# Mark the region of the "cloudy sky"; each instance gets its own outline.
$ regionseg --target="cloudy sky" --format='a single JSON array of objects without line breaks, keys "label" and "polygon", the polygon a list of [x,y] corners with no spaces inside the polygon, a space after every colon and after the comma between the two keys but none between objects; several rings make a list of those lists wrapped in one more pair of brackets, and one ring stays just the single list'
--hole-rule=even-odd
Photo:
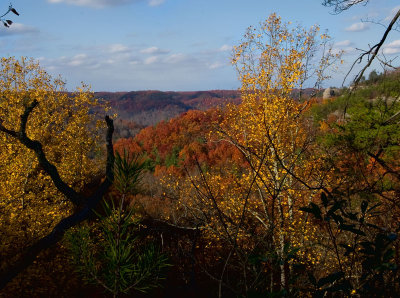
[{"label": "cloudy sky", "polygon": [[[385,28],[376,22],[387,24],[390,16],[395,10],[400,8],[398,0],[373,0],[366,6],[360,5],[338,15],[332,14],[332,9],[322,6],[322,0],[101,0],[12,0],[12,4],[21,16],[10,15],[6,16],[15,22],[10,28],[0,27],[0,49],[2,56],[27,56],[40,60],[41,65],[52,75],[62,75],[71,91],[83,81],[91,86],[94,91],[169,90],[183,91],[188,90],[235,89],[239,86],[236,73],[230,62],[232,46],[238,44],[248,26],[257,24],[274,11],[286,21],[298,22],[307,27],[317,24],[323,29],[328,29],[335,42],[335,48],[348,51],[344,57],[347,63],[342,66],[342,72],[333,74],[333,79],[325,85],[341,85],[341,79],[358,51],[354,48],[368,49],[368,45],[378,41]],[[400,33],[395,31],[391,34],[383,51],[388,59],[400,54]],[[0,12],[8,9],[9,1],[0,1]]]}]

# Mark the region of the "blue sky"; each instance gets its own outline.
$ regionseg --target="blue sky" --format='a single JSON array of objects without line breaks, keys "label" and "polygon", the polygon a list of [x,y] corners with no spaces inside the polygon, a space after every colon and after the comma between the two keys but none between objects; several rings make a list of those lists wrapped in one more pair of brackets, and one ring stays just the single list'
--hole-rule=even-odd
[{"label": "blue sky", "polygon": [[[231,47],[239,43],[247,27],[257,24],[275,11],[285,21],[297,22],[306,27],[318,24],[323,30],[328,29],[335,42],[334,48],[347,50],[344,58],[347,62],[324,86],[339,85],[350,64],[355,58],[356,48],[368,49],[368,45],[378,41],[384,30],[382,26],[360,21],[369,19],[385,23],[394,9],[400,9],[398,0],[371,0],[367,6],[359,5],[338,15],[332,14],[332,9],[322,6],[322,0],[50,0],[12,0],[13,7],[21,13],[19,17],[14,15],[6,16],[16,22],[10,28],[0,27],[0,42],[1,56],[25,56],[39,59],[42,66],[53,75],[61,75],[67,82],[67,86],[71,91],[83,81],[92,86],[93,91],[170,90],[182,91],[189,90],[234,89],[239,87],[236,72],[230,63]],[[400,53],[400,32],[393,31],[384,50],[389,59]],[[6,11],[10,1],[0,1],[0,11]],[[380,71],[380,65],[373,66]]]}]

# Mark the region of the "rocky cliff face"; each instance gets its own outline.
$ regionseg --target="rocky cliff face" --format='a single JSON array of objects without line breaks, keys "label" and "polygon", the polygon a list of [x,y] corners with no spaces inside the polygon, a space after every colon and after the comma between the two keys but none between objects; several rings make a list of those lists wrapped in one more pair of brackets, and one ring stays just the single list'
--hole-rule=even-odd
[{"label": "rocky cliff face", "polygon": [[330,99],[328,98],[339,96],[341,93],[340,89],[336,88],[328,87],[330,88],[325,89],[323,93],[323,99]]}]

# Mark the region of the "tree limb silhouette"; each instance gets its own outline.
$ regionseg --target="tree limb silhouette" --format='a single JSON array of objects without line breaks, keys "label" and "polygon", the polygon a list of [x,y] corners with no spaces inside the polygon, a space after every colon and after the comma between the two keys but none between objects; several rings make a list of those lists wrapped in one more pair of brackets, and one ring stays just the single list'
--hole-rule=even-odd
[{"label": "tree limb silhouette", "polygon": [[8,19],[2,19],[11,12],[16,15],[19,16],[19,13],[13,8],[11,2],[10,4],[7,11],[2,15],[0,16],[0,20],[3,24],[6,28],[10,27],[13,23],[14,22]]},{"label": "tree limb silhouette", "polygon": [[113,120],[106,115],[105,120],[107,125],[106,144],[107,150],[106,177],[94,194],[87,198],[82,197],[64,182],[60,177],[57,169],[46,157],[40,142],[30,139],[26,133],[26,125],[30,114],[38,104],[35,99],[30,105],[26,107],[24,113],[20,116],[21,120],[19,131],[15,131],[5,128],[0,118],[0,131],[18,139],[22,144],[34,151],[38,159],[39,163],[50,177],[59,191],[65,195],[67,199],[74,203],[75,205],[80,207],[78,211],[60,221],[49,234],[45,236],[29,247],[17,261],[14,265],[0,273],[0,290],[4,288],[9,282],[21,272],[32,264],[39,254],[39,253],[60,241],[67,230],[76,225],[89,218],[92,213],[92,211],[101,200],[103,196],[114,181],[114,154],[113,150],[112,137],[114,130]]},{"label": "tree limb silhouette", "polygon": [[360,81],[364,74],[366,70],[377,56],[379,52],[379,51],[385,42],[390,31],[392,31],[394,25],[398,20],[400,17],[400,8],[392,19],[389,25],[386,29],[380,41],[373,46],[368,50],[361,54],[357,59],[352,65],[344,80],[345,81],[348,76],[353,69],[355,65],[361,63],[364,57],[367,57],[367,63],[359,72],[356,76],[354,80],[354,85],[357,85]]},{"label": "tree limb silhouette", "polygon": [[341,13],[343,11],[348,9],[354,5],[356,5],[365,2],[364,5],[368,4],[369,0],[324,0],[323,3],[324,6],[330,7],[334,7],[334,13],[337,14]]}]

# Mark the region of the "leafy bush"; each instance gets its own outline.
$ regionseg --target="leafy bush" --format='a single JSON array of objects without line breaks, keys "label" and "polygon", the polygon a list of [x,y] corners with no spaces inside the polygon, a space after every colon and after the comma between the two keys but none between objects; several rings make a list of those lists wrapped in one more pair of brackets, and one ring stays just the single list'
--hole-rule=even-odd
[{"label": "leafy bush", "polygon": [[126,294],[134,290],[144,292],[148,291],[159,286],[162,279],[164,270],[169,266],[165,255],[159,252],[154,244],[145,245],[138,234],[140,220],[135,218],[134,209],[124,210],[124,201],[127,193],[137,193],[144,165],[139,156],[131,157],[125,154],[123,159],[117,152],[115,176],[117,190],[121,192],[118,207],[112,199],[110,204],[104,201],[104,215],[97,214],[99,219],[94,226],[83,225],[67,235],[67,239],[74,264],[86,282],[100,285],[115,297],[122,293]]}]

